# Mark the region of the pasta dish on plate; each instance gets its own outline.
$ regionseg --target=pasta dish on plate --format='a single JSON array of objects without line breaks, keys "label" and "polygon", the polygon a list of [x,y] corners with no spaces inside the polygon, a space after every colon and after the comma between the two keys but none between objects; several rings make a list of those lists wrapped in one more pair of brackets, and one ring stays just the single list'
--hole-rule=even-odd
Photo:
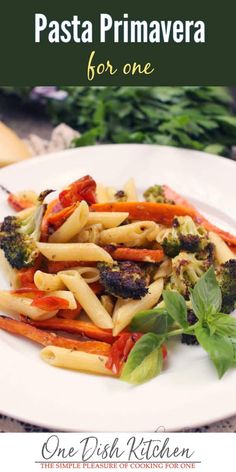
[{"label": "pasta dish on plate", "polygon": [[168,367],[168,347],[170,339],[190,345],[200,345],[208,354],[221,378],[228,369],[236,366],[236,321],[232,313],[236,305],[236,237],[212,224],[186,200],[166,185],[154,185],[145,191],[143,197],[139,199],[135,183],[132,177],[120,190],[97,183],[88,175],[77,180],[54,196],[53,190],[42,191],[39,195],[29,190],[15,194],[8,192],[8,202],[16,214],[5,217],[1,224],[0,236],[1,266],[10,282],[11,290],[0,290],[0,329],[29,339],[44,347],[40,353],[42,360],[53,366],[106,375],[137,384],[149,380]]}]

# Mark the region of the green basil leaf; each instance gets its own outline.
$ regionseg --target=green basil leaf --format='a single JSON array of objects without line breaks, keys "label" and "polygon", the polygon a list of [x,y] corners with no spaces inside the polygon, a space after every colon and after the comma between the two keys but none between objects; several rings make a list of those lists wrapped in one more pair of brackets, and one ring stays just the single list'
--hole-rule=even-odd
[{"label": "green basil leaf", "polygon": [[142,336],[136,343],[130,353],[121,374],[121,379],[133,384],[139,384],[144,382],[156,376],[161,372],[163,359],[162,355],[162,351],[161,347],[163,343],[165,338],[158,336],[153,333],[147,333]]},{"label": "green basil leaf", "polygon": [[187,313],[187,306],[184,297],[177,292],[167,290],[163,292],[163,297],[166,309],[169,315],[176,321],[177,321],[180,326],[184,328],[188,328]]},{"label": "green basil leaf", "polygon": [[130,327],[130,331],[137,332],[146,333],[150,332],[158,334],[163,334],[167,333],[170,327],[173,323],[173,319],[169,315],[167,311],[163,308],[156,308],[156,309],[144,311],[136,314],[132,320]]},{"label": "green basil leaf", "polygon": [[211,322],[210,326],[214,326],[212,327],[214,328],[216,333],[225,336],[232,336],[232,337],[236,336],[236,319],[231,316],[222,314],[220,314],[213,317],[215,318],[211,320]]},{"label": "green basil leaf", "polygon": [[212,266],[199,280],[191,291],[190,298],[195,315],[201,320],[205,318],[207,314],[219,312],[222,304],[222,296],[220,288],[215,275],[214,269]]},{"label": "green basil leaf", "polygon": [[195,330],[195,334],[199,343],[203,348],[209,355],[217,370],[220,379],[224,374],[232,365],[234,361],[235,352],[232,343],[229,338],[220,335],[215,333],[211,335],[208,328],[202,326],[198,326]]}]

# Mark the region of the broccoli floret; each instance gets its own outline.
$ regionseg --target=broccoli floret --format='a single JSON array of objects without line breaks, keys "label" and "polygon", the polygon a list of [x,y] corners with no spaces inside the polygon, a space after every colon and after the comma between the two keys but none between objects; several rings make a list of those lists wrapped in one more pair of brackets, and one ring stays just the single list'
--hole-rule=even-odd
[{"label": "broccoli floret", "polygon": [[175,217],[173,221],[172,228],[166,231],[166,236],[165,234],[163,240],[161,243],[163,247],[165,254],[170,257],[174,257],[178,255],[180,251],[185,251],[193,253],[203,251],[209,242],[206,230],[202,227],[196,225],[190,216],[185,216],[183,217]]},{"label": "broccoli floret", "polygon": [[35,209],[29,216],[24,219],[16,216],[7,216],[1,224],[0,239],[0,247],[4,252],[5,257],[13,268],[19,269],[33,266],[39,252],[37,248],[36,241],[39,241],[41,232],[41,222],[45,210],[45,206],[39,202]]},{"label": "broccoli floret", "polygon": [[179,253],[181,249],[181,245],[180,240],[175,230],[174,231],[170,231],[167,235],[163,240],[162,243],[162,247],[166,256],[173,258],[176,257]]},{"label": "broccoli floret", "polygon": [[0,232],[0,247],[4,252],[5,257],[13,268],[20,269],[24,267],[29,267],[33,266],[36,259],[39,253],[34,239],[27,235],[22,234],[17,232],[13,233],[4,233]]},{"label": "broccoli floret", "polygon": [[17,231],[20,227],[21,226],[20,219],[15,216],[6,216],[1,224],[1,232],[6,232],[8,233]]},{"label": "broccoli floret", "polygon": [[236,259],[232,259],[221,265],[217,273],[217,277],[222,293],[222,307],[221,311],[227,314],[231,313],[236,307]]},{"label": "broccoli floret", "polygon": [[148,293],[148,289],[146,285],[146,275],[144,270],[137,264],[133,262],[127,261],[123,261],[117,263],[113,265],[106,263],[99,263],[98,268],[100,272],[100,279],[102,284],[107,292],[118,297],[125,298],[140,299]]},{"label": "broccoli floret", "polygon": [[172,259],[172,273],[169,281],[167,284],[167,288],[174,289],[181,293],[184,297],[189,298],[189,289],[193,287],[197,283],[200,278],[207,270],[211,264],[210,260],[207,259],[201,260],[197,258],[196,254],[193,254],[184,252],[180,252],[179,255]]},{"label": "broccoli floret", "polygon": [[143,195],[146,201],[150,202],[165,203],[169,203],[174,204],[174,202],[165,198],[165,194],[164,189],[162,185],[153,185],[146,190]]}]

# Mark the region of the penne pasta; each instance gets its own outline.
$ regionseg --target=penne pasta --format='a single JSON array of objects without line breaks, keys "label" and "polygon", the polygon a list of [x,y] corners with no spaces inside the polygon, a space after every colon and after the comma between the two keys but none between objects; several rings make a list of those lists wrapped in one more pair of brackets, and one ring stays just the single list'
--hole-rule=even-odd
[{"label": "penne pasta", "polygon": [[65,289],[65,285],[57,274],[50,274],[43,272],[39,270],[35,272],[34,277],[34,282],[36,286],[39,290],[46,291],[62,290]]},{"label": "penne pasta", "polygon": [[24,297],[21,297],[14,295],[8,291],[0,291],[0,310],[9,315],[15,317],[21,314],[30,318],[33,320],[43,320],[51,318],[56,315],[57,311],[53,311],[47,312],[31,305],[32,299]]},{"label": "penne pasta", "polygon": [[138,197],[136,187],[135,182],[133,178],[130,178],[124,186],[124,190],[127,196],[127,201],[138,201]]},{"label": "penne pasta", "polygon": [[103,306],[110,315],[112,315],[114,307],[114,301],[112,297],[113,296],[107,295],[102,295],[100,300]]},{"label": "penne pasta", "polygon": [[[45,272],[39,270],[34,273],[34,282],[36,286],[39,290],[46,291],[53,291],[64,290],[66,287],[59,276],[60,275],[54,274],[49,274]],[[95,282],[99,280],[99,270],[95,267],[77,267],[72,269],[79,272],[87,283],[91,283]]]},{"label": "penne pasta", "polygon": [[150,309],[156,304],[161,296],[163,289],[163,279],[161,278],[149,285],[149,290],[147,294],[140,300],[134,300],[122,301],[118,300],[117,304],[114,311],[113,320],[114,325],[113,330],[113,335],[116,336],[127,326],[129,325],[134,315],[141,311]]},{"label": "penne pasta", "polygon": [[98,327],[106,329],[112,328],[113,325],[111,317],[87,283],[86,283],[78,272],[74,270],[59,272],[60,278],[67,287],[74,295],[76,299],[90,318]]},{"label": "penne pasta", "polygon": [[170,258],[168,258],[162,262],[159,267],[155,273],[154,278],[154,280],[157,280],[159,278],[164,278],[170,276],[172,272],[172,263]]},{"label": "penne pasta", "polygon": [[96,192],[97,202],[100,203],[105,203],[109,201],[106,189],[104,185],[98,183],[96,187]]},{"label": "penne pasta", "polygon": [[103,228],[101,224],[95,224],[88,226],[81,231],[77,237],[77,241],[79,242],[88,243],[92,243],[96,244],[98,243],[100,238],[100,234]]},{"label": "penne pasta", "polygon": [[40,252],[48,259],[52,261],[102,261],[112,263],[112,259],[110,255],[102,248],[92,243],[54,243],[56,244],[48,243],[37,243],[38,248]]},{"label": "penne pasta", "polygon": [[86,225],[88,218],[89,212],[88,205],[85,201],[81,201],[74,211],[66,220],[49,238],[49,243],[66,243],[71,240],[74,236],[80,232],[82,228]]},{"label": "penne pasta", "polygon": [[155,229],[156,224],[151,221],[143,221],[141,222],[137,222],[121,226],[120,227],[107,229],[102,231],[100,235],[100,242],[103,244],[125,244],[131,247],[143,246],[147,240],[148,235]]},{"label": "penne pasta", "polygon": [[128,212],[89,212],[89,214],[87,224],[90,225],[97,224],[101,224],[105,230],[106,229],[116,227],[120,225],[122,223],[128,218],[129,214]]},{"label": "penne pasta", "polygon": [[77,268],[73,268],[73,270],[76,270],[82,277],[86,283],[93,283],[98,281],[100,277],[99,270],[95,267],[79,267]]},{"label": "penne pasta", "polygon": [[214,244],[215,252],[215,256],[219,264],[223,264],[231,259],[236,259],[236,254],[234,254],[225,242],[219,235],[215,233],[210,231],[209,233],[209,237],[210,241]]},{"label": "penne pasta", "polygon": [[92,354],[80,351],[73,351],[69,349],[52,346],[47,346],[41,351],[40,355],[43,360],[49,364],[53,366],[69,369],[88,372],[104,375],[114,376],[111,370],[110,370],[105,367],[108,357],[94,354]]}]

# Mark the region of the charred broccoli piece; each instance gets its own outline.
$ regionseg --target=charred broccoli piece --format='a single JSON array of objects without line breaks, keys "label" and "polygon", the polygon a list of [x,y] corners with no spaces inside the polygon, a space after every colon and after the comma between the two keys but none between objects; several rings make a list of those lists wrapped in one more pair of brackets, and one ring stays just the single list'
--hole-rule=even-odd
[{"label": "charred broccoli piece", "polygon": [[164,203],[168,203],[175,204],[173,201],[166,199],[164,189],[165,188],[161,185],[157,185],[157,184],[150,187],[145,191],[143,195],[146,201],[151,202]]},{"label": "charred broccoli piece", "polygon": [[7,216],[2,222],[0,230],[0,249],[2,249],[6,258],[12,267],[18,269],[33,266],[36,259],[39,253],[36,243],[40,239],[41,229],[41,223],[45,208],[45,206],[39,201],[34,211],[30,215],[23,219],[16,216]]},{"label": "charred broccoli piece", "polygon": [[195,254],[184,252],[180,252],[179,255],[172,259],[172,272],[170,280],[167,284],[167,288],[180,292],[185,298],[189,298],[189,289],[193,288],[203,274],[207,271],[211,264],[211,259],[206,259],[202,260],[197,258]]},{"label": "charred broccoli piece", "polygon": [[35,260],[38,256],[39,252],[34,239],[27,235],[22,234],[17,232],[13,233],[4,233],[0,232],[0,247],[4,252],[6,258],[10,264],[12,268],[19,269],[26,267],[30,267],[34,265]]},{"label": "charred broccoli piece", "polygon": [[222,312],[228,314],[232,312],[236,307],[236,259],[232,259],[220,266],[217,274],[217,278],[222,292]]},{"label": "charred broccoli piece", "polygon": [[[190,345],[197,345],[199,344],[195,335],[189,334],[182,334],[181,341],[183,344]],[[191,326],[195,324],[198,320],[192,309],[188,309],[187,316],[187,320],[189,325]]]},{"label": "charred broccoli piece", "polygon": [[162,242],[162,244],[165,254],[170,257],[174,257],[178,255],[180,251],[185,251],[189,252],[194,253],[204,250],[209,243],[209,242],[206,230],[202,227],[195,224],[193,220],[190,216],[185,216],[183,217],[175,217],[172,224],[172,228],[168,230]]},{"label": "charred broccoli piece", "polygon": [[165,254],[166,255],[169,257],[173,258],[177,256],[180,253],[181,249],[181,245],[180,240],[176,231],[175,230],[171,230],[170,233],[168,230],[167,236],[165,236],[161,244]]},{"label": "charred broccoli piece", "polygon": [[98,268],[100,272],[100,278],[101,282],[104,287],[106,292],[113,295],[126,299],[127,298],[140,299],[148,293],[148,289],[146,285],[146,275],[144,270],[137,264],[133,262],[127,261],[123,261],[115,264],[114,265],[106,263],[99,263]]}]

